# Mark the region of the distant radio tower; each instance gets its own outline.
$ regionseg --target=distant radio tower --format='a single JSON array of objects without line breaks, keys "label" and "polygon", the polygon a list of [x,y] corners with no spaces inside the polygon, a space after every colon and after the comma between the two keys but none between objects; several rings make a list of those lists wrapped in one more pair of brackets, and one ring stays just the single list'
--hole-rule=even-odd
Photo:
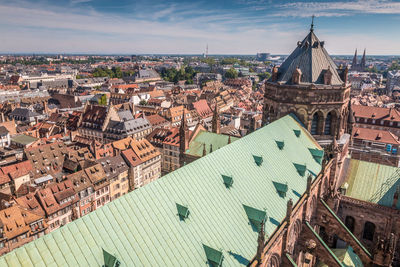
[{"label": "distant radio tower", "polygon": [[208,43],[206,46],[205,56],[204,54],[205,58],[209,57],[208,56]]}]

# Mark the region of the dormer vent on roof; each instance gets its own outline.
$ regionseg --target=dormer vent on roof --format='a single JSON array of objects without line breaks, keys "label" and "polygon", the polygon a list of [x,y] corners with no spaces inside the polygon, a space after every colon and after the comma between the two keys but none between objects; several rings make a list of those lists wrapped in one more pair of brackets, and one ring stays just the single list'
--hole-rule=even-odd
[{"label": "dormer vent on roof", "polygon": [[250,222],[250,223],[255,231],[258,232],[260,231],[262,222],[265,221],[267,216],[266,211],[261,210],[245,205],[243,205],[243,207]]},{"label": "dormer vent on roof", "polygon": [[217,267],[222,266],[223,258],[223,253],[220,251],[210,247],[203,244],[203,247],[206,255],[207,261],[210,266]]},{"label": "dormer vent on roof", "polygon": [[320,164],[322,163],[323,155],[324,155],[324,151],[322,150],[317,149],[309,148],[309,150],[315,161]]},{"label": "dormer vent on roof", "polygon": [[306,165],[299,164],[295,163],[293,163],[293,164],[300,176],[305,176],[306,168],[307,170]]},{"label": "dormer vent on roof", "polygon": [[185,220],[189,215],[189,211],[188,207],[181,205],[177,203],[176,202],[177,212],[178,210],[178,215],[181,220]]},{"label": "dormer vent on roof", "polygon": [[283,150],[285,143],[284,145],[284,141],[275,141],[277,145],[280,150]]},{"label": "dormer vent on roof", "polygon": [[286,198],[286,194],[288,190],[288,186],[287,183],[285,184],[273,181],[273,184],[280,197],[284,198],[285,196]]},{"label": "dormer vent on roof", "polygon": [[230,188],[233,184],[233,180],[232,176],[222,175],[223,182],[227,188]]},{"label": "dormer vent on roof", "polygon": [[262,156],[259,156],[253,155],[254,160],[257,165],[257,166],[261,166],[263,162],[263,160]]},{"label": "dormer vent on roof", "polygon": [[295,130],[297,129],[293,130],[296,136],[296,137],[300,137],[301,133],[301,131],[299,130]]}]

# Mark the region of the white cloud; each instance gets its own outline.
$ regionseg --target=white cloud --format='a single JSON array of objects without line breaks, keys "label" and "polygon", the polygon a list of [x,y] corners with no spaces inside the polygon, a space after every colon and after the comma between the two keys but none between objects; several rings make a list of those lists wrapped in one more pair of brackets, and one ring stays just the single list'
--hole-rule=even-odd
[{"label": "white cloud", "polygon": [[[269,52],[279,54],[290,53],[295,47],[297,41],[303,38],[307,31],[303,26],[289,22],[279,23],[269,14],[262,16],[245,15],[229,11],[206,9],[202,8],[196,4],[185,6],[174,5],[170,6],[162,5],[157,7],[153,13],[133,13],[129,16],[100,13],[89,8],[84,10],[69,7],[68,12],[55,6],[41,5],[33,5],[26,2],[18,2],[18,4],[0,4],[0,35],[4,37],[0,48],[0,52],[33,52],[72,53],[77,52],[100,53],[202,53],[209,43],[209,54],[254,54],[258,52]],[[332,40],[332,45],[327,46],[328,50],[345,54],[351,54],[356,44],[348,37],[337,34],[324,34]],[[384,53],[389,54],[394,50],[395,42],[391,42],[384,38],[377,39],[374,35],[357,36],[357,40],[363,40],[370,46],[376,47],[376,54]],[[292,9],[299,6],[294,4],[283,8]],[[335,14],[331,9],[328,14]]]},{"label": "white cloud", "polygon": [[356,13],[379,14],[400,14],[400,2],[396,2],[387,0],[358,0],[354,1],[323,2],[295,2],[278,5],[277,6],[282,10],[279,12],[279,16],[307,17],[313,14],[320,16],[347,16]]}]

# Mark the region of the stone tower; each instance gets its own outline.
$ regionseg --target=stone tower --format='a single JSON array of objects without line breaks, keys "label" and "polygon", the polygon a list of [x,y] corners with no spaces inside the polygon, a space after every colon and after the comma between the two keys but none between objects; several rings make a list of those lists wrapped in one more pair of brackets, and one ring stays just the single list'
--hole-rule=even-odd
[{"label": "stone tower", "polygon": [[264,100],[264,106],[263,123],[266,124],[274,121],[290,113],[295,114],[313,136],[322,144],[324,139],[331,142],[332,137],[339,138],[345,133],[345,129],[348,119],[348,105],[350,98],[350,89],[351,85],[347,82],[347,76],[348,68],[338,69],[336,65],[325,49],[325,43],[316,37],[312,23],[309,34],[301,41],[299,41],[296,48],[280,67],[274,67],[272,73],[271,78],[266,82]]}]

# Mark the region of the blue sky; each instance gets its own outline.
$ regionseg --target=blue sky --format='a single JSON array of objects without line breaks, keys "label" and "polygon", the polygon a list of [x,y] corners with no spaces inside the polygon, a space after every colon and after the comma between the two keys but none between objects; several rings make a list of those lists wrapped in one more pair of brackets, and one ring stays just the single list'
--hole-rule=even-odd
[{"label": "blue sky", "polygon": [[130,0],[40,0],[36,1],[20,0],[0,0],[0,52],[103,53],[167,53],[198,54],[203,53],[208,43],[210,54],[254,54],[258,52],[269,52],[275,54],[288,54],[295,48],[296,42],[306,35],[310,27],[311,15],[316,14],[315,31],[320,39],[325,41],[327,50],[332,54],[353,54],[355,48],[362,50],[366,48],[368,54],[393,55],[400,55],[400,1],[380,0],[324,1],[220,0],[187,1],[183,0]]}]

